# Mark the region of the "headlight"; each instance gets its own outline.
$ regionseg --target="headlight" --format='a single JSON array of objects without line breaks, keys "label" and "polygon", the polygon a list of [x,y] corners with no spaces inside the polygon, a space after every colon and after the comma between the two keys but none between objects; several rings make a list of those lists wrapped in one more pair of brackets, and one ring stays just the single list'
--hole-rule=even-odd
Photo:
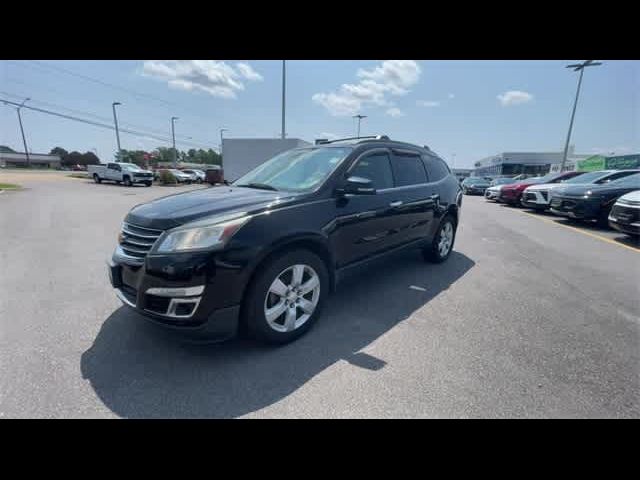
[{"label": "headlight", "polygon": [[227,221],[219,222],[214,224],[202,222],[195,222],[187,226],[176,229],[168,232],[160,244],[156,251],[160,253],[181,252],[199,250],[217,250],[223,248],[230,239],[251,217],[249,216],[244,216]]}]

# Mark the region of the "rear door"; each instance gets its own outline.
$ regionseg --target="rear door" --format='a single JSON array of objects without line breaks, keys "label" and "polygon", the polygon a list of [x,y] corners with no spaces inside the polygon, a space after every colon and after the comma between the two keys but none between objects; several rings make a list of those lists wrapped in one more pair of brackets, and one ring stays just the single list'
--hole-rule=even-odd
[{"label": "rear door", "polygon": [[387,193],[391,195],[391,205],[397,226],[397,233],[394,239],[394,245],[400,245],[426,238],[434,218],[434,208],[437,198],[437,192],[430,183],[426,169],[419,152],[408,149],[392,149],[392,165],[395,184],[393,190]]}]

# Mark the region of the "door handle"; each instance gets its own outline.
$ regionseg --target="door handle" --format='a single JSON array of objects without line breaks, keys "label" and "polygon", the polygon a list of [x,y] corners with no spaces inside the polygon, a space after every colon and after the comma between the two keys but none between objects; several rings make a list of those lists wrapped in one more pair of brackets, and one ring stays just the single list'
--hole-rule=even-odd
[{"label": "door handle", "polygon": [[395,208],[400,206],[404,203],[401,201],[394,201],[389,204],[390,207]]}]

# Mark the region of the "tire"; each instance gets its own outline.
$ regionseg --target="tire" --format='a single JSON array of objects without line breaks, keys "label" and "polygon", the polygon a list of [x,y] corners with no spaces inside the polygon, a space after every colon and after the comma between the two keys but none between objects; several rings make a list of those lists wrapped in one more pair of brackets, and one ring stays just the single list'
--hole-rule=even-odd
[{"label": "tire", "polygon": [[198,178],[197,181],[198,184],[202,184],[203,180],[200,178]]},{"label": "tire", "polygon": [[132,185],[132,181],[131,183],[130,177],[126,176],[123,179],[124,186],[129,187],[133,186]]},{"label": "tire", "polygon": [[596,223],[598,227],[603,228],[609,228],[608,218],[611,208],[602,208]]},{"label": "tire", "polygon": [[147,181],[146,183],[145,181],[145,185],[146,187],[150,187],[152,186],[152,182],[151,181]]},{"label": "tire", "polygon": [[94,181],[96,184],[100,184],[102,181],[98,174],[94,173],[93,176]]},{"label": "tire", "polygon": [[[441,263],[447,260],[449,257],[453,248],[456,236],[457,224],[453,216],[447,214],[441,222],[431,244],[427,247],[423,249],[423,256],[425,260],[434,263]],[[443,234],[448,229],[447,225],[450,225],[450,238],[447,245],[446,249],[441,249],[440,246]]]},{"label": "tire", "polygon": [[[295,250],[278,254],[259,267],[258,273],[247,290],[243,303],[242,314],[243,329],[254,339],[264,343],[275,344],[286,344],[300,337],[310,329],[320,316],[329,290],[329,279],[326,265],[318,256],[307,250]],[[293,309],[287,308],[287,302],[295,298],[298,301],[294,291],[287,298],[285,288],[291,285],[296,285],[293,274],[294,269],[299,271],[302,265],[302,281],[296,284],[309,285],[314,277],[318,285],[301,297],[312,311],[308,314],[298,304]],[[278,287],[275,280],[280,280],[282,295],[275,293],[273,289]],[[267,318],[267,311],[271,307],[273,314],[270,322]],[[289,311],[293,312],[293,317],[289,316]],[[292,322],[287,325],[289,318]]]}]

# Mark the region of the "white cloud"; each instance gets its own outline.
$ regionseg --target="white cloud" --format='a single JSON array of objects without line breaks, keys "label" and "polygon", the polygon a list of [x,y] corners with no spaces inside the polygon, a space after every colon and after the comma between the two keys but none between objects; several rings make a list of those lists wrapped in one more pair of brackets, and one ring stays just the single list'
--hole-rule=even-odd
[{"label": "white cloud", "polygon": [[175,60],[171,61],[144,61],[142,73],[148,76],[159,78],[167,81],[170,87],[189,91],[200,90],[217,97],[228,98],[236,98],[236,93],[245,89],[243,80],[255,81],[262,80],[262,76],[245,63],[237,63],[235,67],[222,61],[208,60]]},{"label": "white cloud", "polygon": [[388,115],[395,118],[399,117],[404,116],[404,114],[400,109],[396,107],[392,107],[387,110],[386,113]]},{"label": "white cloud", "polygon": [[522,104],[527,103],[533,100],[533,95],[527,92],[515,90],[508,91],[501,94],[497,95],[497,97],[500,102],[502,106],[510,106]]},{"label": "white cloud", "polygon": [[249,80],[256,81],[262,81],[263,77],[252,68],[249,64],[243,63],[237,63],[236,66],[242,76]]},{"label": "white cloud", "polygon": [[420,100],[415,103],[419,106],[428,107],[436,107],[440,106],[440,102],[438,101],[430,101]]},{"label": "white cloud", "polygon": [[312,96],[312,100],[325,108],[334,116],[344,116],[357,114],[364,106],[381,106],[392,107],[392,102],[386,99],[387,94],[396,96],[407,94],[412,86],[419,80],[421,68],[414,60],[389,60],[383,62],[378,66],[370,70],[359,69],[356,75],[362,79],[357,84],[343,84],[337,92],[323,93],[317,93]]},{"label": "white cloud", "polygon": [[449,99],[453,99],[455,98],[455,94],[451,93],[449,93],[448,96]]}]

